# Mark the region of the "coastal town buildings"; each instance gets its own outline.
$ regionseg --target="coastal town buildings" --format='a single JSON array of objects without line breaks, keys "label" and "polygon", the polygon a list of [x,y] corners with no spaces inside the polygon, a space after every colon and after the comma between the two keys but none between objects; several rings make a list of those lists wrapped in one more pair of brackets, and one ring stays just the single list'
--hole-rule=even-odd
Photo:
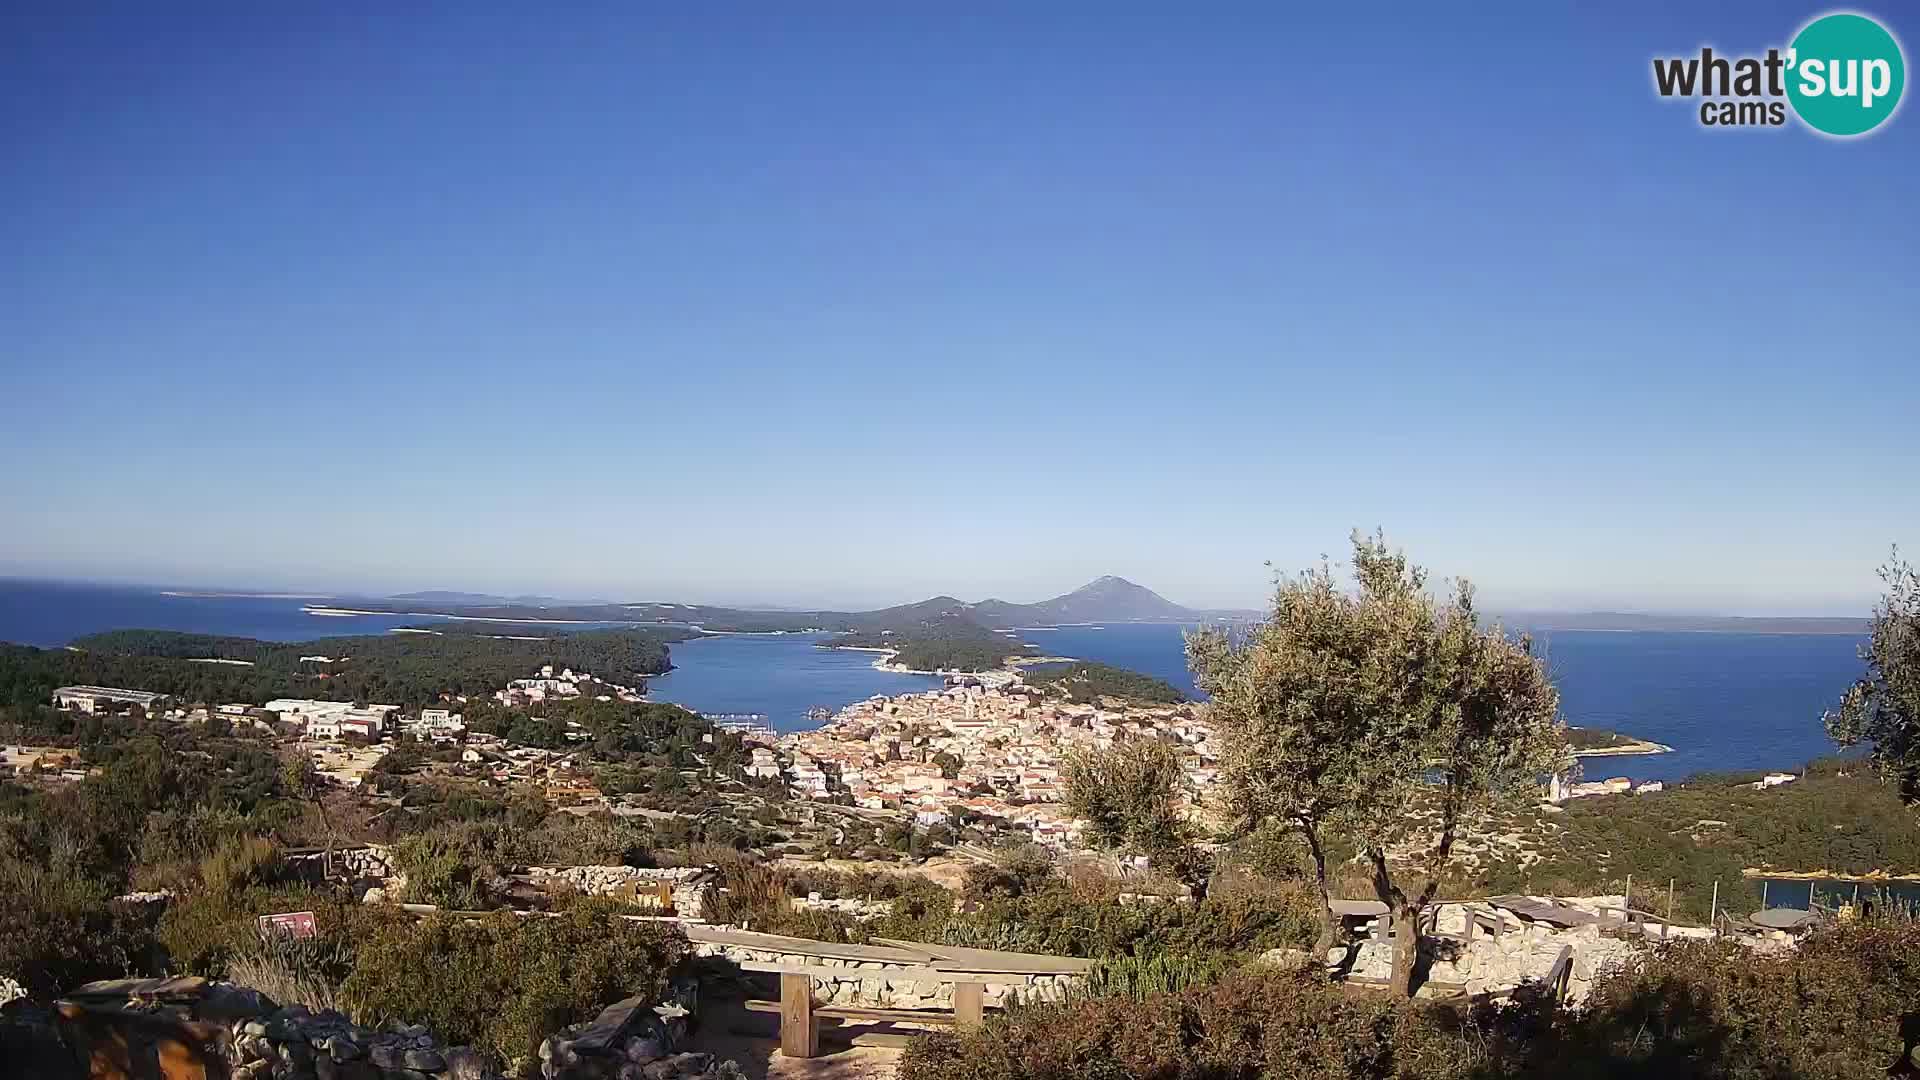
[{"label": "coastal town buildings", "polygon": [[845,801],[860,809],[901,812],[923,827],[975,820],[1026,832],[1037,842],[1066,847],[1078,836],[1079,826],[1059,803],[1065,795],[1060,772],[1074,750],[1105,748],[1124,738],[1160,738],[1177,745],[1186,772],[1189,803],[1196,803],[1217,780],[1217,753],[1211,729],[1190,706],[1109,706],[1052,699],[1016,679],[986,683],[972,678],[938,691],[870,699],[842,708],[823,728],[782,737],[778,746],[787,757],[786,780],[797,797]]}]

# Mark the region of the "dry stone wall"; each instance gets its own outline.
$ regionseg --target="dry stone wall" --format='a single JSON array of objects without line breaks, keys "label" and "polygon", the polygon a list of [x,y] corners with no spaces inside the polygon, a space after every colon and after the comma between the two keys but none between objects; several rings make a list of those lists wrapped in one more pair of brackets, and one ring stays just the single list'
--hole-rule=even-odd
[{"label": "dry stone wall", "polygon": [[664,884],[669,888],[673,910],[683,915],[697,917],[702,911],[702,890],[715,877],[714,870],[706,867],[658,868],[639,868],[624,866],[577,866],[563,868],[529,867],[526,874],[538,885],[560,885],[584,895],[631,897]]},{"label": "dry stone wall", "polygon": [[[737,964],[754,963],[787,965],[832,970],[833,975],[811,974],[816,1000],[823,1004],[852,1005],[900,1009],[951,1009],[954,996],[954,981],[926,979],[924,965],[787,953],[732,945],[695,942],[694,951],[697,955],[724,958]],[[1037,974],[1024,976],[1018,984],[988,983],[982,991],[987,1006],[1006,1006],[1016,994],[1022,1001],[1061,1000],[1079,974]]]}]

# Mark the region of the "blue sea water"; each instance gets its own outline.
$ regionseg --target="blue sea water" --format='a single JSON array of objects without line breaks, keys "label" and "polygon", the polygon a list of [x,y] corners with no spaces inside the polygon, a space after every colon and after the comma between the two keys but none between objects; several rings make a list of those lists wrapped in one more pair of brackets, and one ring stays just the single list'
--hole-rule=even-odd
[{"label": "blue sea water", "polygon": [[113,629],[160,629],[291,642],[338,635],[382,633],[397,627],[419,625],[423,620],[417,617],[391,616],[334,617],[310,615],[301,608],[306,604],[328,604],[331,599],[239,596],[179,596],[152,589],[102,585],[0,580],[0,641],[57,648],[82,635]]},{"label": "blue sea water", "polygon": [[676,643],[670,646],[674,669],[666,675],[648,680],[648,697],[711,713],[762,713],[781,732],[808,728],[807,711],[817,707],[832,709],[879,694],[914,693],[944,685],[942,678],[878,671],[872,666],[879,653],[818,648],[816,644],[828,634],[729,635]]},{"label": "blue sea water", "polygon": [[[1537,639],[1561,692],[1563,712],[1573,725],[1606,727],[1674,746],[1674,754],[1587,759],[1586,775],[1671,780],[1702,770],[1789,769],[1832,750],[1821,729],[1820,716],[1861,672],[1855,636],[1561,631]],[[651,696],[709,712],[761,712],[783,731],[803,727],[811,707],[835,708],[877,694],[911,692],[939,685],[935,678],[877,671],[870,653],[818,649],[810,635],[724,635],[672,645],[675,671],[652,682]],[[152,589],[0,580],[0,640],[53,647],[86,633],[119,628],[153,628],[296,641],[347,634],[379,633],[425,621],[419,616],[321,617],[302,611],[309,599],[169,596]],[[1026,638],[1048,654],[1085,658],[1145,672],[1196,692],[1185,666],[1180,625],[1114,624],[1023,631]]]},{"label": "blue sea water", "polygon": [[[1848,635],[1561,631],[1534,639],[1561,693],[1563,714],[1570,724],[1616,730],[1674,747],[1674,753],[1584,759],[1588,778],[1626,776],[1634,780],[1673,780],[1706,770],[1789,769],[1835,751],[1822,730],[1821,715],[1864,670],[1856,652],[1863,639]],[[1099,629],[1080,627],[1027,631],[1024,635],[1049,654],[1073,656],[1146,672],[1197,694],[1184,660],[1180,626],[1161,624],[1112,624]]]}]

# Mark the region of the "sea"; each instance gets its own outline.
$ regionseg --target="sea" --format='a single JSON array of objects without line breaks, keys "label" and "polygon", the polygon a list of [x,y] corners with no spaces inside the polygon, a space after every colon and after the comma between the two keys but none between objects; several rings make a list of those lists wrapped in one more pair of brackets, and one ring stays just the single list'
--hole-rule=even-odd
[{"label": "sea", "polygon": [[[1535,639],[1561,692],[1563,712],[1571,725],[1609,728],[1674,747],[1672,754],[1584,759],[1587,778],[1622,776],[1635,780],[1675,780],[1700,771],[1786,769],[1834,751],[1821,729],[1820,716],[1863,671],[1856,652],[1863,640],[1849,635],[1763,634],[1561,630]],[[0,580],[0,641],[56,648],[86,633],[123,628],[166,629],[294,642],[348,634],[382,633],[432,620],[418,615],[320,616],[302,606],[340,601],[319,597],[183,594],[145,588]],[[816,634],[728,634],[673,644],[674,671],[650,681],[649,696],[710,713],[758,713],[782,731],[803,730],[814,709],[833,709],[878,694],[908,693],[940,686],[938,678],[879,671],[872,653],[818,649]],[[1111,624],[1022,629],[1042,653],[1097,661],[1154,675],[1198,695],[1184,660],[1182,626],[1168,624]]]}]

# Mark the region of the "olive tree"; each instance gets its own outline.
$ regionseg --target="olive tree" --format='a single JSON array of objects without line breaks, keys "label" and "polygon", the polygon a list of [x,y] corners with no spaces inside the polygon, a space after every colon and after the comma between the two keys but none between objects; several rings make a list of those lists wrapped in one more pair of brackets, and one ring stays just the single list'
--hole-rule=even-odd
[{"label": "olive tree", "polygon": [[1322,900],[1322,931],[1315,952],[1323,958],[1334,937],[1325,841],[1334,832],[1348,837],[1370,866],[1377,898],[1388,906],[1395,934],[1392,987],[1410,993],[1420,912],[1432,902],[1457,842],[1500,806],[1537,800],[1543,777],[1565,765],[1567,752],[1556,692],[1525,638],[1511,639],[1498,627],[1479,626],[1469,584],[1459,581],[1444,602],[1428,591],[1426,572],[1387,546],[1382,536],[1354,535],[1351,589],[1344,589],[1328,565],[1280,581],[1268,620],[1239,637],[1211,629],[1190,636],[1189,656],[1218,732],[1225,802],[1245,829],[1276,824],[1301,834],[1313,856]]},{"label": "olive tree", "polygon": [[1198,897],[1204,897],[1212,871],[1212,859],[1199,847],[1196,827],[1183,816],[1179,803],[1186,776],[1174,746],[1158,737],[1138,736],[1120,739],[1111,748],[1074,753],[1067,758],[1063,772],[1065,806],[1075,817],[1085,820],[1090,840],[1103,848],[1125,850],[1147,857],[1151,866],[1176,878]]},{"label": "olive tree", "polygon": [[1888,591],[1875,609],[1869,639],[1859,650],[1868,672],[1847,690],[1838,707],[1825,713],[1824,724],[1831,738],[1843,748],[1869,744],[1868,759],[1877,773],[1897,786],[1904,801],[1920,803],[1920,571],[1899,559],[1897,551],[1879,571]]}]

